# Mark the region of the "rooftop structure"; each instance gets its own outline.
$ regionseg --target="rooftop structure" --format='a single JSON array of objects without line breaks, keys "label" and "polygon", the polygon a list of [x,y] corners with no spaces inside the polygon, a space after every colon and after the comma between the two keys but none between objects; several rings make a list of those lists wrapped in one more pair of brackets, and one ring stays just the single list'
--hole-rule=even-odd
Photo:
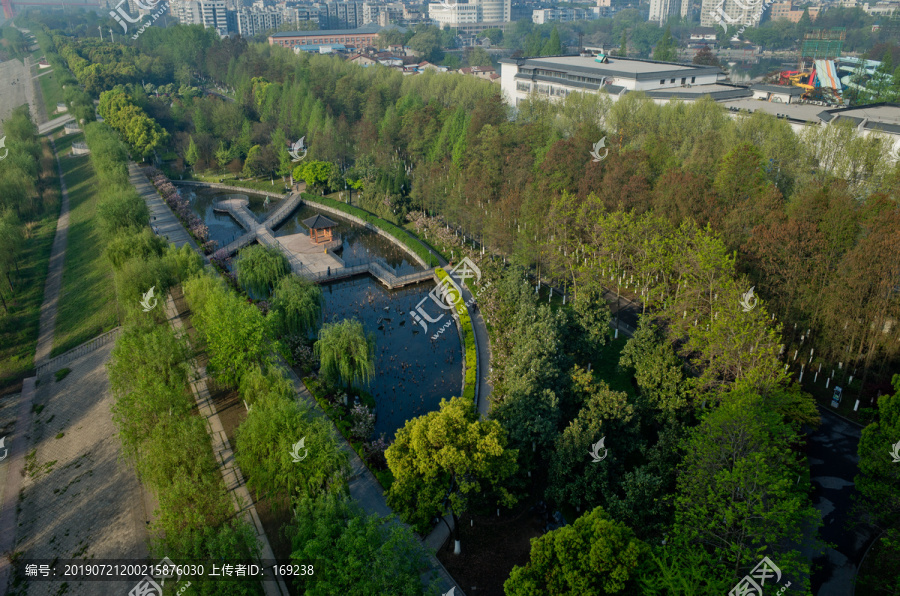
[{"label": "rooftop structure", "polygon": [[725,74],[717,67],[605,56],[557,56],[551,57],[511,59],[501,59],[501,85],[506,101],[514,106],[532,91],[554,98],[564,97],[574,91],[598,91],[603,88],[615,97],[631,91],[645,91],[653,97],[668,98],[680,95],[695,98],[703,94],[724,94],[729,97],[737,93],[750,97],[749,89],[720,84]]},{"label": "rooftop structure", "polygon": [[[358,48],[374,44],[378,34],[384,28],[377,25],[371,25],[357,29],[306,31],[276,33],[268,37],[269,44],[292,48],[298,46],[305,46],[327,44],[342,44],[346,46]],[[396,28],[402,32],[406,30],[403,28]]]}]

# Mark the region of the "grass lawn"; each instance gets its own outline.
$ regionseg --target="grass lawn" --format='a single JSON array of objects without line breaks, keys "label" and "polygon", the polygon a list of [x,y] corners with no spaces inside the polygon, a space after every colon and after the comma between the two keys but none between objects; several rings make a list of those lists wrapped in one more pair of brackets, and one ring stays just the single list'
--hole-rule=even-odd
[{"label": "grass lawn", "polygon": [[64,101],[62,88],[57,81],[55,72],[51,72],[39,77],[38,80],[40,82],[41,90],[48,118],[52,119],[57,116],[56,111],[57,103]]},{"label": "grass lawn", "polygon": [[41,178],[47,215],[26,224],[26,239],[24,250],[18,261],[19,271],[13,280],[16,285],[16,294],[10,299],[7,292],[3,293],[10,309],[0,317],[0,391],[15,386],[33,370],[33,361],[38,333],[40,311],[58,215],[58,201],[59,193],[55,161],[49,158],[52,154],[48,142],[44,140],[44,157],[41,161],[42,171]]},{"label": "grass lawn", "polygon": [[55,356],[115,327],[117,323],[116,300],[112,270],[104,255],[104,244],[95,225],[98,181],[89,160],[90,156],[69,156],[71,143],[84,140],[83,133],[66,136],[56,141],[69,194],[70,218],[64,269],[54,337],[54,346],[50,356]]},{"label": "grass lawn", "polygon": [[19,258],[19,275],[13,280],[17,287],[14,297],[11,301],[5,287],[3,293],[10,311],[0,318],[0,389],[4,389],[19,382],[34,368],[33,364],[39,325],[40,308],[43,301],[44,288],[52,245],[56,229],[57,215],[55,213],[33,222],[29,232],[30,236],[26,241],[24,254]]}]

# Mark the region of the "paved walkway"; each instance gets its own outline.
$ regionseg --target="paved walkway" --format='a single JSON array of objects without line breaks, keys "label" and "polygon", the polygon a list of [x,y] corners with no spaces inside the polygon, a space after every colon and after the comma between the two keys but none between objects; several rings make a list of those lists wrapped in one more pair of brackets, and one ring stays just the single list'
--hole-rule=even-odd
[{"label": "paved walkway", "polygon": [[[383,490],[374,475],[365,465],[346,440],[340,437],[339,441],[343,449],[349,454],[352,473],[349,482],[350,494],[362,507],[369,514],[376,514],[383,517],[393,514],[384,497]],[[314,415],[328,418],[301,380],[290,367],[285,367],[294,385],[296,392],[300,399],[308,405]],[[433,567],[438,573],[439,579],[439,587],[442,593],[446,593],[452,588],[456,588],[455,595],[460,596],[465,596],[461,588],[434,555],[429,552],[429,556]],[[443,543],[444,539],[433,533],[421,541],[426,548],[437,550]],[[402,524],[398,519],[394,518],[393,523]]]},{"label": "paved walkway", "polygon": [[203,257],[203,253],[190,235],[186,231],[178,218],[165,203],[152,184],[136,163],[128,162],[130,181],[137,191],[144,199],[150,211],[151,219],[150,224],[157,235],[162,236],[179,248],[187,243]]},{"label": "paved walkway", "polygon": [[58,154],[54,142],[50,139],[51,146],[56,157],[61,189],[61,204],[56,233],[52,247],[47,278],[45,284],[44,301],[41,307],[38,338],[35,357],[35,367],[39,366],[49,359],[53,341],[58,302],[60,294],[69,224],[69,197]]}]

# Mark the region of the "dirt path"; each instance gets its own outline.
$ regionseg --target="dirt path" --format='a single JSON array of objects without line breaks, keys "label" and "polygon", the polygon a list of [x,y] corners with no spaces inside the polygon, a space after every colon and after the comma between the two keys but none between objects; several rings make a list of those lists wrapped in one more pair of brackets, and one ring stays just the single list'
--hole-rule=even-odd
[{"label": "dirt path", "polygon": [[41,309],[38,338],[35,357],[35,366],[42,364],[48,359],[52,349],[58,302],[61,289],[69,224],[69,197],[58,154],[54,142],[49,139],[55,153],[61,188],[61,205],[56,234],[52,248],[44,295],[44,300]]}]

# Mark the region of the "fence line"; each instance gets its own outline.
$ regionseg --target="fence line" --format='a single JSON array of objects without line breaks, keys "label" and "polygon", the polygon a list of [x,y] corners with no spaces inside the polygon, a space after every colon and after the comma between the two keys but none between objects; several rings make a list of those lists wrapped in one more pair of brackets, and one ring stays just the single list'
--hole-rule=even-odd
[{"label": "fence line", "polygon": [[54,369],[95,350],[107,344],[118,336],[121,331],[122,327],[116,327],[60,355],[53,358],[38,366],[36,376],[40,377],[45,374]]}]

